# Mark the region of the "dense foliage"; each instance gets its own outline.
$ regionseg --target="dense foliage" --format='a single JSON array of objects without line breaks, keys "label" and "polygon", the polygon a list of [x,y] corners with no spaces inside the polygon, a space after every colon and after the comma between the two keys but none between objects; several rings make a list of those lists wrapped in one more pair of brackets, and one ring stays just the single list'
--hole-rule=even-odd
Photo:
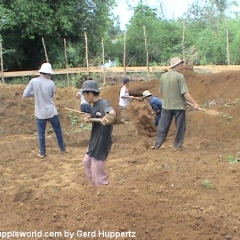
[{"label": "dense foliage", "polygon": [[69,44],[69,56],[70,64],[77,65],[84,63],[85,53],[84,32],[87,32],[89,40],[89,54],[90,58],[95,56],[100,47],[101,38],[107,30],[109,23],[109,14],[114,2],[113,0],[70,0],[66,1],[60,0],[30,0],[0,0],[0,13],[5,12],[2,16],[1,22],[5,23],[1,31],[4,48],[16,50],[15,56],[5,56],[4,63],[8,69],[28,69],[38,68],[41,62],[45,60],[44,56],[42,42],[42,36],[44,38],[50,61],[57,67],[62,67],[64,64],[64,51],[63,38],[66,38]]},{"label": "dense foliage", "polygon": [[[30,0],[0,0],[0,32],[4,49],[13,49],[8,54],[4,54],[4,68],[13,70],[22,69],[36,69],[45,59],[41,38],[44,37],[50,61],[56,67],[64,67],[64,55],[63,38],[67,39],[68,47],[67,51],[70,66],[82,66],[86,64],[85,57],[84,31],[88,33],[89,60],[91,64],[101,64],[101,39],[104,37],[106,61],[115,59],[120,66],[123,62],[124,32],[120,30],[119,18],[115,19],[111,16],[111,10],[114,5],[114,0],[71,0],[67,1],[57,0]],[[195,64],[240,64],[240,56],[237,51],[240,43],[239,15],[233,11],[234,1],[222,0],[208,0],[204,1],[196,0],[180,19],[167,19],[155,9],[152,9],[141,2],[134,8],[134,14],[130,23],[126,28],[127,35],[126,42],[126,65],[146,65],[146,57],[143,30],[145,24],[148,42],[149,61],[151,65],[167,65],[170,58],[177,55]]]}]

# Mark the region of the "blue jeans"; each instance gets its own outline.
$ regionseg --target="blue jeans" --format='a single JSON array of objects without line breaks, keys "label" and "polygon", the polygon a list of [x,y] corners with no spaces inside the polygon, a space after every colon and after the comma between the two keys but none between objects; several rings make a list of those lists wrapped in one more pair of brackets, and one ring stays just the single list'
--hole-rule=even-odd
[{"label": "blue jeans", "polygon": [[45,133],[47,121],[49,121],[51,124],[54,131],[55,132],[58,143],[58,145],[61,151],[65,151],[65,145],[63,141],[62,130],[61,132],[61,127],[58,115],[55,115],[55,116],[49,119],[37,119],[38,134],[40,149],[40,153],[41,155],[45,155],[46,154],[45,141]]}]

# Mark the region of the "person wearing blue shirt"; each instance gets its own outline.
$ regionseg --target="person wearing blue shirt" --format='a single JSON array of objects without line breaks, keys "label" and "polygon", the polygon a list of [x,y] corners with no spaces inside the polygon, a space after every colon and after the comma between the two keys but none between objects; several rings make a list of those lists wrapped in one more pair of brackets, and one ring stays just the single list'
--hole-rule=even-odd
[{"label": "person wearing blue shirt", "polygon": [[146,99],[149,103],[151,106],[153,110],[154,111],[153,116],[155,116],[155,126],[158,126],[161,116],[162,104],[162,100],[157,97],[151,95],[153,94],[149,91],[147,90],[143,92],[143,99]]}]

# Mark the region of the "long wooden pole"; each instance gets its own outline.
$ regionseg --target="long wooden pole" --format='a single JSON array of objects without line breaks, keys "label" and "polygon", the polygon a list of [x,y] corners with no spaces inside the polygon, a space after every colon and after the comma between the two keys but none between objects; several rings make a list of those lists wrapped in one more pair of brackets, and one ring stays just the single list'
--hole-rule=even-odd
[{"label": "long wooden pole", "polygon": [[[68,64],[67,49],[67,45],[65,37],[64,40],[64,45],[65,59],[66,69],[68,69]],[[69,74],[67,72],[67,85],[70,86],[69,78]]]},{"label": "long wooden pole", "polygon": [[46,48],[44,39],[42,36],[42,42],[44,50],[46,60],[49,64],[49,61]]},{"label": "long wooden pole", "polygon": [[102,54],[103,68],[103,85],[107,84],[106,83],[105,70],[105,55],[104,44],[104,40],[102,37]]},{"label": "long wooden pole", "polygon": [[127,34],[125,30],[124,37],[124,47],[123,60],[124,74],[125,77],[126,75],[126,36]]},{"label": "long wooden pole", "polygon": [[146,53],[146,62],[148,74],[148,79],[150,82],[150,75],[149,60],[149,55],[147,46],[147,42],[146,29],[144,24],[143,28],[144,32],[145,45]]},{"label": "long wooden pole", "polygon": [[225,17],[225,21],[226,33],[226,45],[227,59],[227,64],[230,65],[230,56],[229,41],[229,28],[228,19],[229,18]]},{"label": "long wooden pole", "polygon": [[182,24],[183,28],[182,31],[183,29],[182,36],[182,55],[183,61],[186,61],[185,50],[185,23],[184,20]]},{"label": "long wooden pole", "polygon": [[2,83],[5,83],[3,72],[4,71],[3,66],[3,51],[2,46],[2,42],[0,39],[0,56],[1,60],[0,58],[1,62],[1,77]]},{"label": "long wooden pole", "polygon": [[88,33],[84,32],[85,40],[86,53],[86,57],[87,71],[87,76],[89,79],[89,69],[88,54],[88,43],[87,34]]}]

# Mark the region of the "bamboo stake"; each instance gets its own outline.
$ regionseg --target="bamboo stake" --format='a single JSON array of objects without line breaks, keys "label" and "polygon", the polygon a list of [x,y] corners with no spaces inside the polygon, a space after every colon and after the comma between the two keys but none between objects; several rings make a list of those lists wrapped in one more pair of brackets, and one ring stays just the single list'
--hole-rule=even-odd
[{"label": "bamboo stake", "polygon": [[227,65],[230,65],[230,57],[229,42],[229,26],[227,17],[225,17],[225,21],[226,33],[226,45],[227,59]]},{"label": "bamboo stake", "polygon": [[49,63],[49,61],[46,48],[43,36],[42,38],[42,42],[43,46],[46,59],[47,63]]},{"label": "bamboo stake", "polygon": [[126,77],[126,35],[127,35],[125,30],[124,35],[124,46],[123,61],[124,73],[124,77]]},{"label": "bamboo stake", "polygon": [[106,83],[105,70],[105,56],[104,45],[104,41],[102,37],[102,51],[103,65],[103,79],[104,77],[103,81],[103,85],[107,84]]},{"label": "bamboo stake", "polygon": [[[65,58],[66,69],[68,69],[68,65],[67,50],[67,45],[65,37],[64,40],[64,44]],[[70,86],[69,79],[69,75],[67,72],[67,82],[68,86]]]},{"label": "bamboo stake", "polygon": [[87,71],[87,76],[89,80],[89,69],[88,54],[88,43],[87,34],[88,33],[84,32],[85,39],[86,53],[86,57]]},{"label": "bamboo stake", "polygon": [[182,56],[184,63],[186,61],[185,50],[185,23],[184,20],[182,24],[183,24],[182,41]]},{"label": "bamboo stake", "polygon": [[5,83],[3,72],[3,55],[2,46],[2,42],[0,39],[0,54],[1,68],[1,77],[2,83]]},{"label": "bamboo stake", "polygon": [[150,74],[149,61],[149,57],[147,45],[147,41],[146,30],[145,25],[143,26],[144,34],[145,43],[146,55],[147,68],[148,74],[148,79],[150,82]]}]

